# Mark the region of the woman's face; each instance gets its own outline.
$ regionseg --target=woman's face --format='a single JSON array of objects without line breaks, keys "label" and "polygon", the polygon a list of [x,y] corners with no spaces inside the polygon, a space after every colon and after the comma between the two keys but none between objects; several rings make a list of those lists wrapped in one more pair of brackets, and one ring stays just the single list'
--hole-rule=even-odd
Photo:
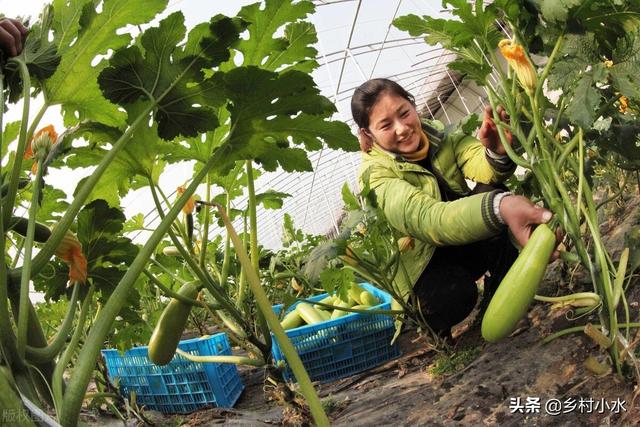
[{"label": "woman's face", "polygon": [[385,150],[400,154],[405,154],[412,153],[418,150],[421,138],[421,124],[416,110],[412,103],[400,96],[393,93],[385,92],[378,99],[370,111],[369,116],[369,127],[367,132],[374,141]]}]

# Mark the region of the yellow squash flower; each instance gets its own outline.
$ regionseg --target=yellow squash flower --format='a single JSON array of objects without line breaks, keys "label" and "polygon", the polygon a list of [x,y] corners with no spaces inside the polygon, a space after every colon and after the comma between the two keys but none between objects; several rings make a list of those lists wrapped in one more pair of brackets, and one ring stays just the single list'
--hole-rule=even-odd
[{"label": "yellow squash flower", "polygon": [[82,251],[82,245],[77,238],[71,231],[67,231],[63,239],[55,251],[54,254],[68,264],[69,268],[69,279],[72,284],[77,283],[85,283],[87,279],[87,261]]},{"label": "yellow squash flower", "polygon": [[606,68],[611,68],[614,64],[612,60],[606,60],[605,59],[604,64]]},{"label": "yellow squash flower", "polygon": [[527,92],[531,93],[535,90],[537,83],[537,73],[526,55],[523,47],[511,40],[503,39],[498,45],[502,54],[511,68],[513,68],[520,83]]},{"label": "yellow squash flower", "polygon": [[[182,212],[186,214],[191,214],[194,212],[196,205],[196,199],[192,196],[190,196],[189,199],[183,207]],[[179,199],[184,193],[186,189],[182,186],[177,187],[177,195]]]},{"label": "yellow squash flower", "polygon": [[35,175],[37,171],[37,156],[41,154],[42,158],[46,157],[52,147],[57,141],[58,136],[53,125],[49,125],[37,131],[26,148],[23,158],[28,159],[34,158],[34,163],[32,166],[32,171]]},{"label": "yellow squash flower", "polygon": [[619,100],[619,112],[624,114],[627,111],[628,107],[628,98],[624,96],[620,96]]}]

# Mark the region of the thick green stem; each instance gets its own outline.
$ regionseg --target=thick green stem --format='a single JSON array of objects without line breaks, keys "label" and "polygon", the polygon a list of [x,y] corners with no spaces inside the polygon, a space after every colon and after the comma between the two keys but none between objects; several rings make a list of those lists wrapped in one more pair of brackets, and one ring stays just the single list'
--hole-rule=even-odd
[{"label": "thick green stem", "polygon": [[[57,364],[54,373],[52,386],[54,397],[54,401],[59,411],[59,419],[63,420],[66,414],[66,409],[63,404],[64,400],[68,395],[63,396],[63,386],[64,382],[63,375],[66,368],[75,352],[81,337],[85,330],[85,323],[87,319],[87,315],[92,299],[95,286],[91,285],[88,292],[83,301],[76,328],[73,334],[69,344]],[[80,284],[76,283],[74,286],[78,287]],[[84,390],[81,395],[84,396]],[[75,370],[79,369],[78,365]],[[62,425],[66,425],[63,421]]]},{"label": "thick green stem", "polygon": [[90,381],[99,353],[116,317],[126,303],[131,289],[158,245],[185,204],[217,160],[213,155],[198,173],[179,200],[172,206],[158,226],[141,249],[112,293],[109,299],[102,309],[100,317],[96,319],[91,330],[79,355],[77,365],[64,397],[61,424],[67,426],[73,426],[77,424],[84,394]]},{"label": "thick green stem", "polygon": [[[248,199],[248,206],[250,226],[250,250],[252,267],[255,272],[258,279],[260,275],[259,268],[259,253],[258,240],[257,217],[257,203],[254,183],[252,161],[247,159],[246,164]],[[268,348],[271,348],[271,336],[268,325],[260,309],[257,313],[257,319],[256,319]]]},{"label": "thick green stem", "polygon": [[561,48],[564,38],[564,31],[557,39],[551,54],[549,57],[547,62],[538,82],[535,93],[535,99],[539,100],[542,94],[544,83],[559,52]]},{"label": "thick green stem", "polygon": [[[206,258],[208,241],[208,237],[210,221],[210,213],[209,209],[205,209],[204,216],[204,222],[203,226],[201,242],[200,247],[200,265],[202,269],[206,269]],[[210,203],[211,193],[211,185],[209,175],[207,175],[206,180],[206,185],[205,200]],[[226,281],[226,277],[223,278],[223,272],[218,279],[219,283],[223,286]],[[215,264],[215,258],[214,256],[213,264]]]},{"label": "thick green stem", "polygon": [[[17,193],[23,158],[25,152],[28,139],[28,131],[27,133],[30,104],[30,97],[31,81],[28,69],[22,58],[18,57],[14,57],[10,61],[18,66],[23,84],[23,109],[19,137],[12,170],[9,183],[8,191],[3,200],[3,219],[4,229],[8,228],[9,223],[12,213]],[[4,109],[4,103],[0,107]]]},{"label": "thick green stem", "polygon": [[[230,239],[227,233],[225,237],[225,241],[223,262],[221,276],[221,285],[225,286],[228,280],[231,258],[231,252]],[[227,211],[231,211],[231,196],[229,192],[226,192],[226,207]]]},{"label": "thick green stem", "polygon": [[28,312],[29,296],[29,290],[31,274],[32,251],[34,243],[36,216],[39,203],[41,185],[43,170],[43,164],[44,156],[37,153],[34,148],[34,152],[38,159],[36,176],[33,185],[33,190],[31,204],[29,208],[29,214],[27,230],[25,241],[24,253],[20,286],[20,309],[18,317],[17,332],[17,345],[18,353],[21,358],[25,357],[26,351],[29,310]]},{"label": "thick green stem", "polygon": [[230,235],[238,257],[241,263],[247,272],[247,278],[258,307],[265,317],[266,321],[273,332],[288,363],[299,384],[301,392],[307,401],[316,425],[320,427],[329,426],[329,421],[316,392],[296,350],[291,343],[273,310],[270,302],[260,283],[258,276],[251,266],[251,261],[244,248],[240,239],[232,225],[223,208],[220,205],[219,209],[221,217]]},{"label": "thick green stem", "polygon": [[26,356],[29,361],[41,363],[53,361],[55,357],[59,354],[65,344],[72,327],[76,309],[79,290],[79,286],[74,286],[65,317],[54,338],[47,347],[35,347],[27,345],[26,350]]}]

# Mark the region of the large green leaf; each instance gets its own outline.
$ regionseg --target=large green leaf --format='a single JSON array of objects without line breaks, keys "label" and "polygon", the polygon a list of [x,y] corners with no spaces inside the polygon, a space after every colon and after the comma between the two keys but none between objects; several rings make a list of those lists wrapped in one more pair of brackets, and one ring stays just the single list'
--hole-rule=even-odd
[{"label": "large green leaf", "polygon": [[[247,66],[251,65],[272,71],[283,71],[292,68],[308,72],[317,66],[315,59],[317,52],[313,46],[317,41],[315,27],[309,22],[299,22],[315,11],[314,5],[309,1],[301,1],[293,4],[290,0],[265,0],[264,8],[259,2],[243,7],[239,13],[239,17],[248,22],[249,37],[238,44],[238,49],[243,55],[243,65]],[[276,32],[284,26],[284,37],[275,37]]]},{"label": "large green leaf", "polygon": [[328,117],[336,111],[335,106],[326,98],[320,95],[311,77],[307,74],[295,70],[282,73],[271,72],[254,67],[239,67],[225,74],[226,93],[230,101],[228,108],[231,114],[231,126],[232,132],[227,143],[214,154],[219,160],[215,168],[220,174],[224,174],[233,167],[233,161],[254,159],[267,170],[275,170],[278,165],[286,171],[298,171],[311,170],[311,165],[304,150],[298,147],[303,146],[308,151],[320,150],[323,142],[330,148],[356,151],[358,146],[355,138],[346,124],[336,121],[328,121]]},{"label": "large green leaf", "polygon": [[196,31],[199,40],[189,37],[189,49],[177,46],[185,36],[184,16],[177,11],[161,21],[158,27],[150,28],[142,34],[138,44],[116,52],[110,60],[110,66],[101,72],[98,80],[101,88],[108,99],[115,103],[126,105],[142,100],[157,103],[155,120],[158,124],[158,135],[169,141],[179,135],[194,136],[217,127],[218,123],[213,107],[219,107],[225,101],[220,86],[221,75],[215,73],[211,78],[203,79],[202,69],[214,67],[230,57],[229,49],[236,41],[244,26],[242,21],[221,16],[213,17],[209,25],[209,32],[205,33],[200,25]]},{"label": "large green leaf", "polygon": [[[123,149],[118,154],[95,186],[87,201],[99,199],[104,199],[112,206],[119,206],[119,200],[131,190],[148,184],[147,176],[151,176],[156,183],[157,178],[164,168],[164,162],[159,161],[162,153],[171,150],[171,144],[158,137],[155,121],[151,126],[138,126],[132,136]],[[97,126],[84,134],[92,143],[87,146],[72,149],[66,160],[66,165],[72,168],[95,166],[100,162],[110,149],[110,144],[114,143],[120,135],[117,129]],[[143,108],[141,102],[128,106],[129,117],[135,118]],[[80,188],[81,182],[76,188]]]},{"label": "large green leaf", "polygon": [[282,208],[284,198],[292,197],[289,193],[278,192],[274,190],[268,190],[255,196],[256,200],[256,205],[263,205],[267,209],[278,209]]},{"label": "large green leaf", "polygon": [[563,22],[567,20],[571,9],[582,4],[583,0],[542,0],[540,6],[543,17],[547,20],[553,22]]},{"label": "large green leaf", "polygon": [[[96,286],[100,300],[105,302],[137,254],[139,248],[122,235],[125,218],[124,214],[118,208],[110,208],[104,200],[96,200],[83,208],[78,215],[77,222],[77,238],[81,242],[87,262],[88,279]],[[68,266],[55,257],[50,264],[51,270],[46,269],[34,279],[35,289],[45,292],[45,298],[56,300],[65,293],[68,279]],[[137,299],[132,294],[131,305],[135,306]]]},{"label": "large green leaf", "polygon": [[611,77],[617,89],[624,95],[640,101],[640,31],[635,31],[618,40],[618,44],[612,54],[613,66],[611,69]]},{"label": "large green leaf", "polygon": [[44,85],[49,104],[63,104],[65,109],[65,123],[70,124],[75,123],[80,119],[90,119],[112,126],[120,127],[124,125],[125,115],[104,98],[98,87],[97,78],[99,74],[106,65],[106,60],[98,61],[98,55],[107,55],[109,51],[121,48],[129,44],[131,40],[129,33],[122,30],[125,26],[143,24],[149,21],[167,6],[167,0],[106,0],[100,3],[103,9],[98,13],[95,8],[96,2],[89,0],[54,0],[55,15],[53,25],[54,43],[58,44],[58,52],[63,57],[55,73]]}]

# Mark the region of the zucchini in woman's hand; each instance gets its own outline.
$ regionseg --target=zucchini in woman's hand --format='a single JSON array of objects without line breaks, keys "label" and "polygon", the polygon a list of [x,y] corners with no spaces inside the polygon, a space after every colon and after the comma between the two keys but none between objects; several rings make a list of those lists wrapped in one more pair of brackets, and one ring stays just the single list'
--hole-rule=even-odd
[{"label": "zucchini in woman's hand", "polygon": [[551,255],[556,245],[556,235],[547,225],[541,224],[536,227],[527,243],[503,279],[490,302],[483,318],[481,331],[485,340],[495,342],[509,335],[513,330],[518,322],[525,314],[535,295],[539,285],[543,277]]}]

